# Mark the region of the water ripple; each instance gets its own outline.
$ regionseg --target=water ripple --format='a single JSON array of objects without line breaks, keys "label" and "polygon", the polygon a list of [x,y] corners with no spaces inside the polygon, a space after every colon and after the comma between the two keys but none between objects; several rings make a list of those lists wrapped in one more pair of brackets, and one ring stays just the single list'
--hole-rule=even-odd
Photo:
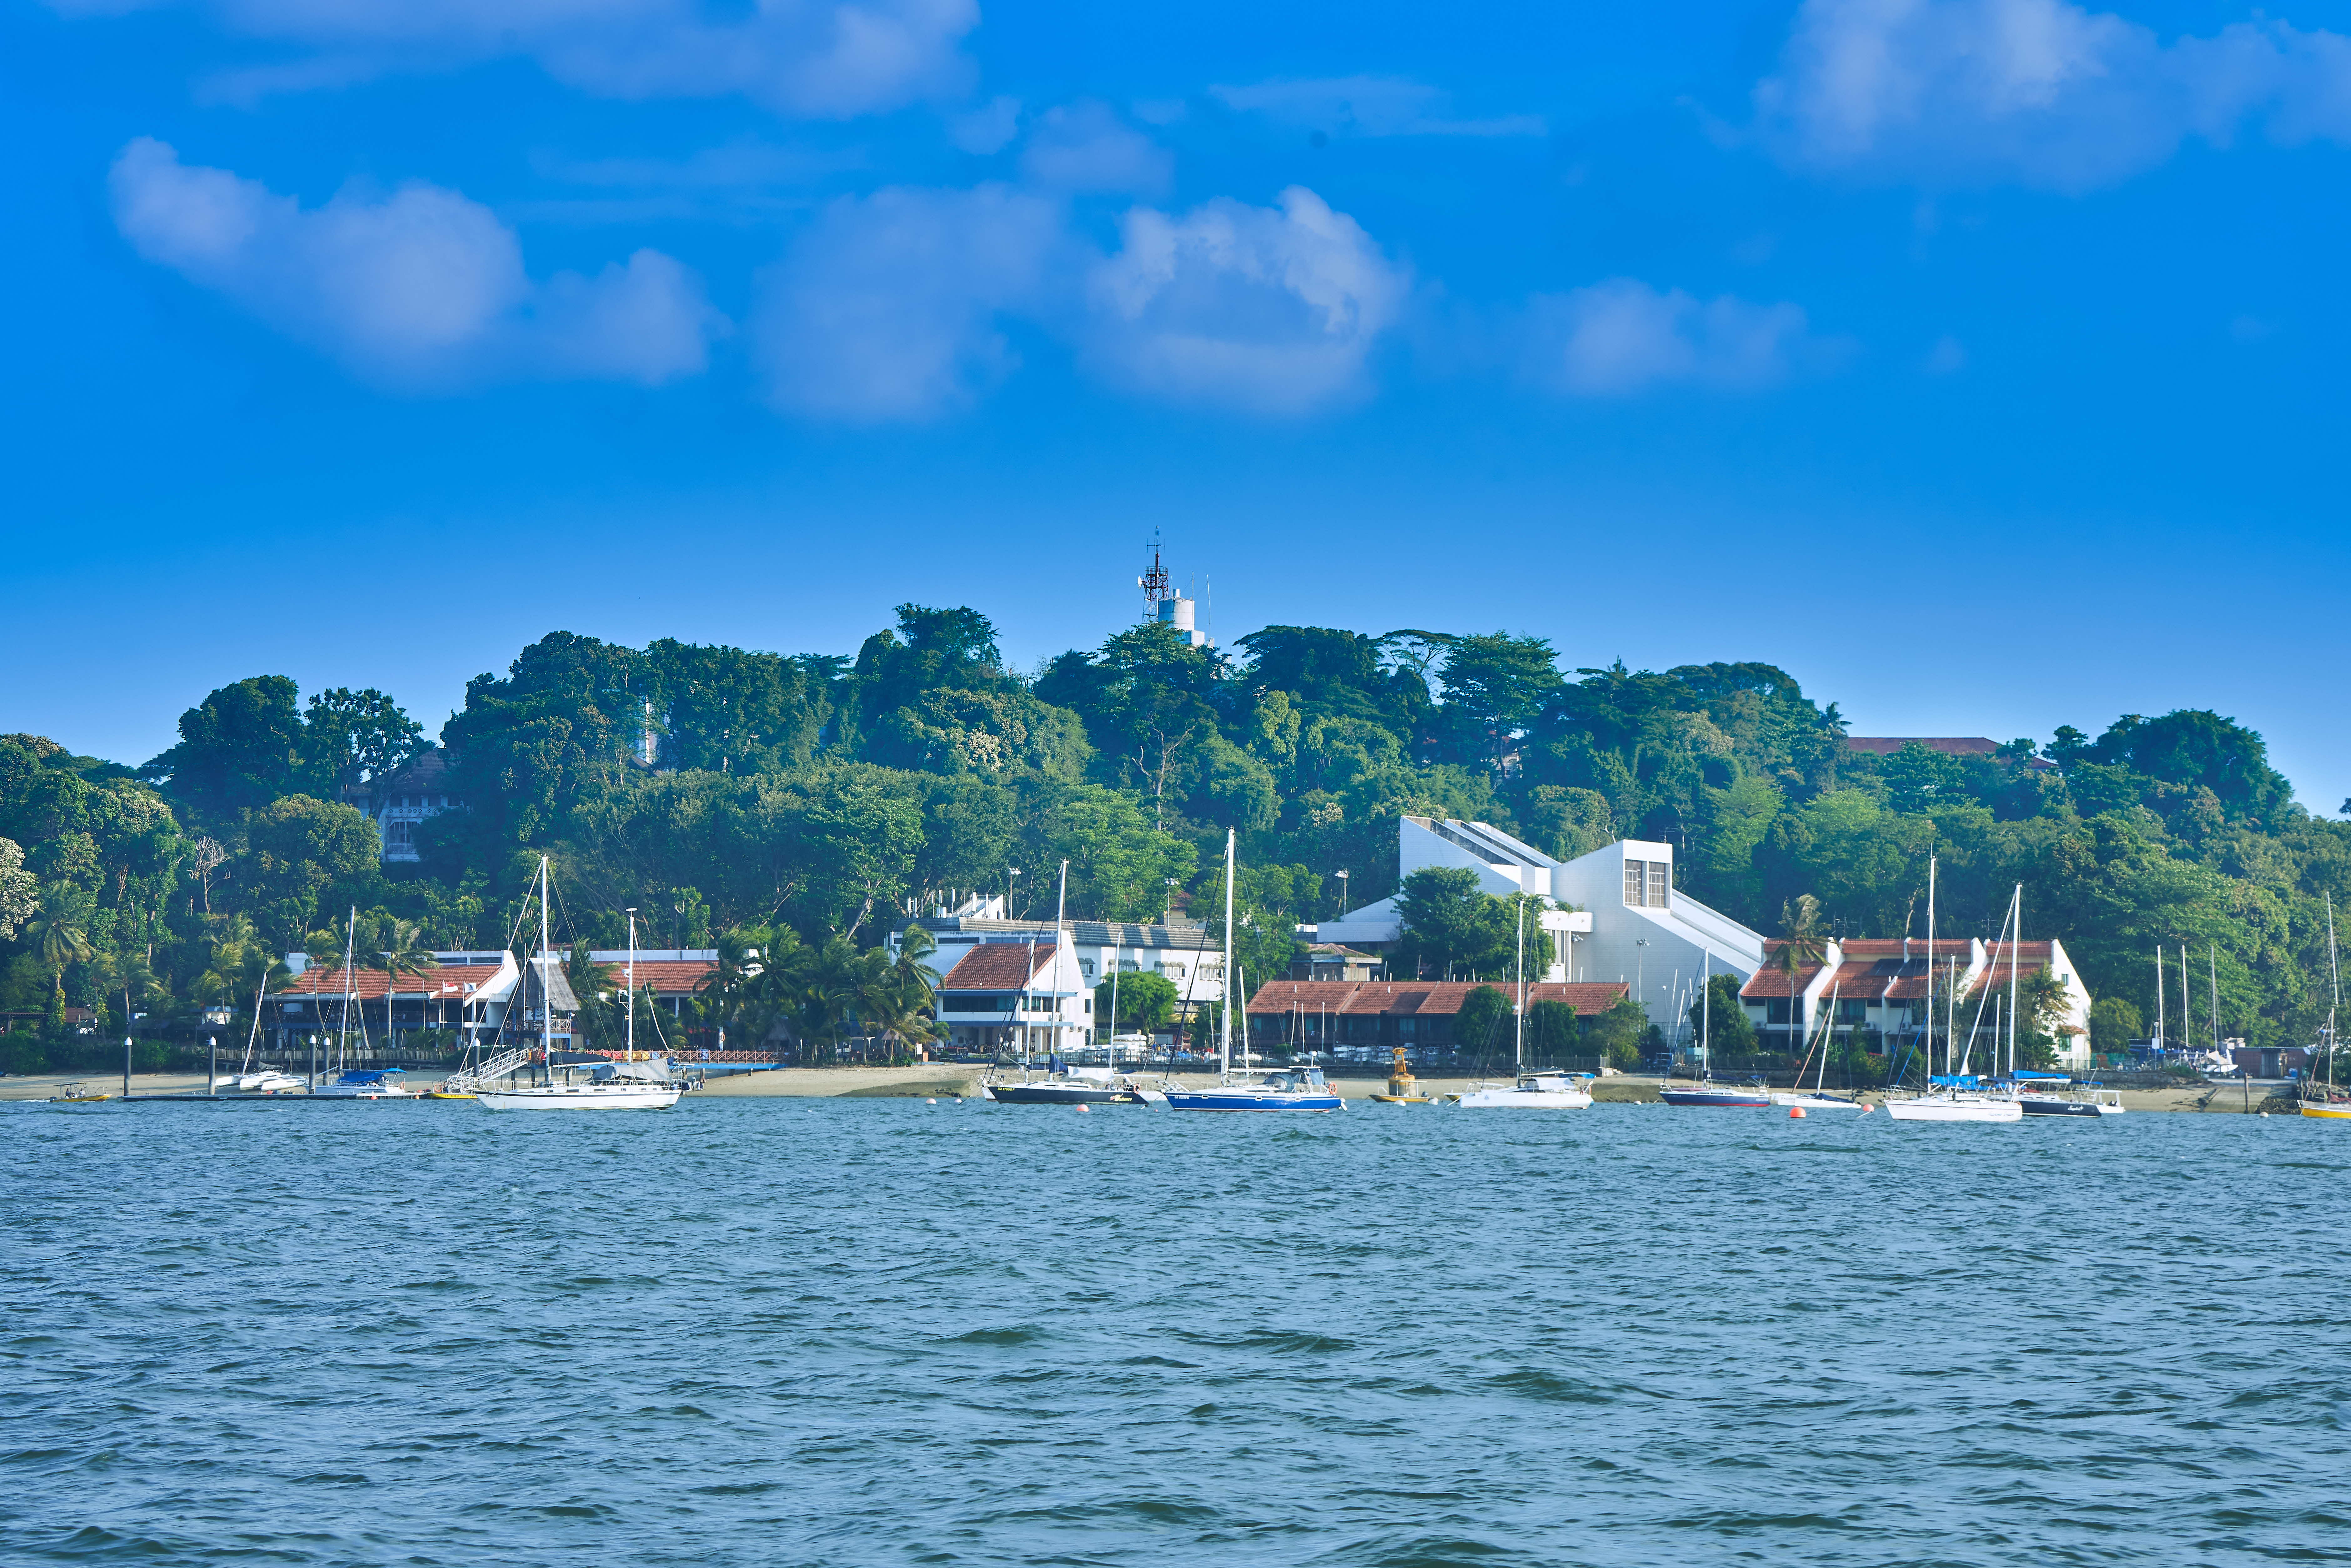
[{"label": "water ripple", "polygon": [[1841,1128],[1608,1106],[1561,1117],[1357,1112],[1309,1124],[1120,1111],[1083,1118],[1013,1107],[694,1100],[660,1117],[496,1119],[470,1107],[119,1107],[72,1116],[1,1106],[0,1533],[9,1563],[358,1564],[1327,1564],[1336,1568],[1497,1568],[1568,1563],[2142,1564],[2351,1561],[2351,1375],[2330,1357],[2346,1325],[2339,1133],[2285,1119],[2138,1115],[2089,1128]]}]

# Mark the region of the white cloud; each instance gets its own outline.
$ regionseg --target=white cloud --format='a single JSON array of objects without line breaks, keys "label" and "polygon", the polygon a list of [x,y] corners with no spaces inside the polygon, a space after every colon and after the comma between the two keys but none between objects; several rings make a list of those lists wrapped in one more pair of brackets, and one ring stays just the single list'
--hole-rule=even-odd
[{"label": "white cloud", "polygon": [[[339,86],[388,73],[453,68],[510,56],[532,58],[558,80],[592,93],[625,99],[742,94],[777,111],[814,116],[842,116],[891,108],[960,87],[969,73],[958,46],[978,22],[977,0],[755,0],[725,8],[726,19],[715,21],[699,0],[187,0],[229,33],[313,49],[308,57],[230,73],[213,84],[216,95],[231,99]],[[48,0],[67,15],[99,15],[140,7],[142,0]]]},{"label": "white cloud", "polygon": [[1449,95],[1440,89],[1402,78],[1357,76],[1339,78],[1279,79],[1244,86],[1214,86],[1208,93],[1230,109],[1336,136],[1385,137],[1442,135],[1482,137],[1541,136],[1546,123],[1538,116],[1518,115],[1484,119],[1459,119],[1451,114]]},{"label": "white cloud", "polygon": [[1052,109],[1040,119],[1021,156],[1023,178],[1041,187],[1075,193],[1155,193],[1165,188],[1173,171],[1171,155],[1121,120],[1114,111],[1100,102],[1085,101]]},{"label": "white cloud", "polygon": [[1018,136],[1022,105],[1017,97],[999,95],[980,108],[948,120],[950,138],[960,150],[977,155],[995,154]]},{"label": "white cloud", "polygon": [[1801,365],[1834,354],[1834,347],[1812,337],[1803,310],[1790,303],[1758,305],[1727,296],[1703,301],[1681,290],[1661,290],[1635,279],[1618,277],[1562,295],[1536,297],[1522,326],[1521,346],[1530,378],[1556,391],[1584,396],[1626,395],[1677,383],[1731,390],[1751,389],[1781,382]]},{"label": "white cloud", "polygon": [[116,225],[143,257],[171,268],[374,381],[412,387],[453,385],[519,375],[570,376],[656,383],[704,369],[709,336],[726,329],[694,274],[663,254],[644,249],[591,278],[563,272],[540,285],[527,275],[517,237],[487,209],[450,190],[413,182],[383,195],[348,189],[312,210],[226,170],[184,165],[168,144],[144,137],[127,144],[109,172]]},{"label": "white cloud", "polygon": [[2278,141],[2351,140],[2351,37],[2263,19],[2166,44],[2147,26],[2058,0],[1805,0],[1776,74],[1755,89],[1760,130],[1791,162],[1877,178],[1968,181],[2009,180],[2060,190],[2082,190],[2115,182],[2164,162],[2190,136],[2223,144],[2251,124]]},{"label": "white cloud", "polygon": [[1355,222],[1302,187],[1283,191],[1278,210],[1217,199],[1175,217],[1148,208],[1134,209],[1123,221],[1123,250],[1097,265],[1089,282],[1086,345],[1090,361],[1122,383],[1155,395],[1278,413],[1299,413],[1364,391],[1366,357],[1402,308],[1409,280]]},{"label": "white cloud", "polygon": [[892,189],[835,202],[779,267],[764,277],[754,329],[770,401],[785,411],[857,422],[920,420],[964,407],[1014,368],[1018,361],[1000,329],[1000,317],[1040,313],[1047,302],[1046,277],[1069,244],[1060,207],[1042,198],[996,184],[967,191]]}]

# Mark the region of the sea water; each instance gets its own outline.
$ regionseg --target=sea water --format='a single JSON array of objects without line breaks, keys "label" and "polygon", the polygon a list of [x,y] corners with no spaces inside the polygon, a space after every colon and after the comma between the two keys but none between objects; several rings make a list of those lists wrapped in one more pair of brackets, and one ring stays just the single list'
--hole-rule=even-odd
[{"label": "sea water", "polygon": [[0,1107],[0,1555],[12,1563],[831,1564],[2220,1563],[2351,1558],[2346,1130],[2294,1119],[2154,1114],[1995,1127],[1611,1105],[1562,1113],[1359,1105],[1325,1117],[692,1097],[663,1114],[493,1115],[465,1103]]}]

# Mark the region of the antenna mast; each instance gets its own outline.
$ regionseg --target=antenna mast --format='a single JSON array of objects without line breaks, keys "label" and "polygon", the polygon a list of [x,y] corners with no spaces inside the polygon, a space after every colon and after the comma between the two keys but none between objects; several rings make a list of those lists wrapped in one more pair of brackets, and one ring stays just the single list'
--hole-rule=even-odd
[{"label": "antenna mast", "polygon": [[1160,531],[1155,527],[1153,544],[1153,561],[1150,570],[1136,580],[1145,595],[1146,619],[1157,619],[1159,603],[1176,597],[1162,563]]}]

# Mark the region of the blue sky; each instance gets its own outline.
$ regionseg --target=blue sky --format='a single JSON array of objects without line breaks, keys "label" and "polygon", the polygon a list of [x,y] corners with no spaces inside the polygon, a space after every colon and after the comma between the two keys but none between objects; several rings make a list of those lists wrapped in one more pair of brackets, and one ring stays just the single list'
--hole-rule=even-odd
[{"label": "blue sky", "polygon": [[2314,810],[2351,796],[2330,639],[2343,571],[2351,4],[2137,5],[2120,14],[2040,0],[1818,0],[1805,5],[1486,6],[1436,26],[1426,6],[1012,5],[994,0],[0,0],[0,124],[12,152],[4,256],[16,317],[1,372],[15,620],[1,725],[134,762],[169,745],[177,714],[213,686],[256,672],[388,689],[430,727],[544,631],[849,653],[904,599],[983,608],[1025,665],[1125,624],[1153,528],[1227,641],[1267,622],[1513,631],[1552,637],[1568,665],[1771,660],[1868,733],[2031,735],[2193,705],[2254,724]]}]

